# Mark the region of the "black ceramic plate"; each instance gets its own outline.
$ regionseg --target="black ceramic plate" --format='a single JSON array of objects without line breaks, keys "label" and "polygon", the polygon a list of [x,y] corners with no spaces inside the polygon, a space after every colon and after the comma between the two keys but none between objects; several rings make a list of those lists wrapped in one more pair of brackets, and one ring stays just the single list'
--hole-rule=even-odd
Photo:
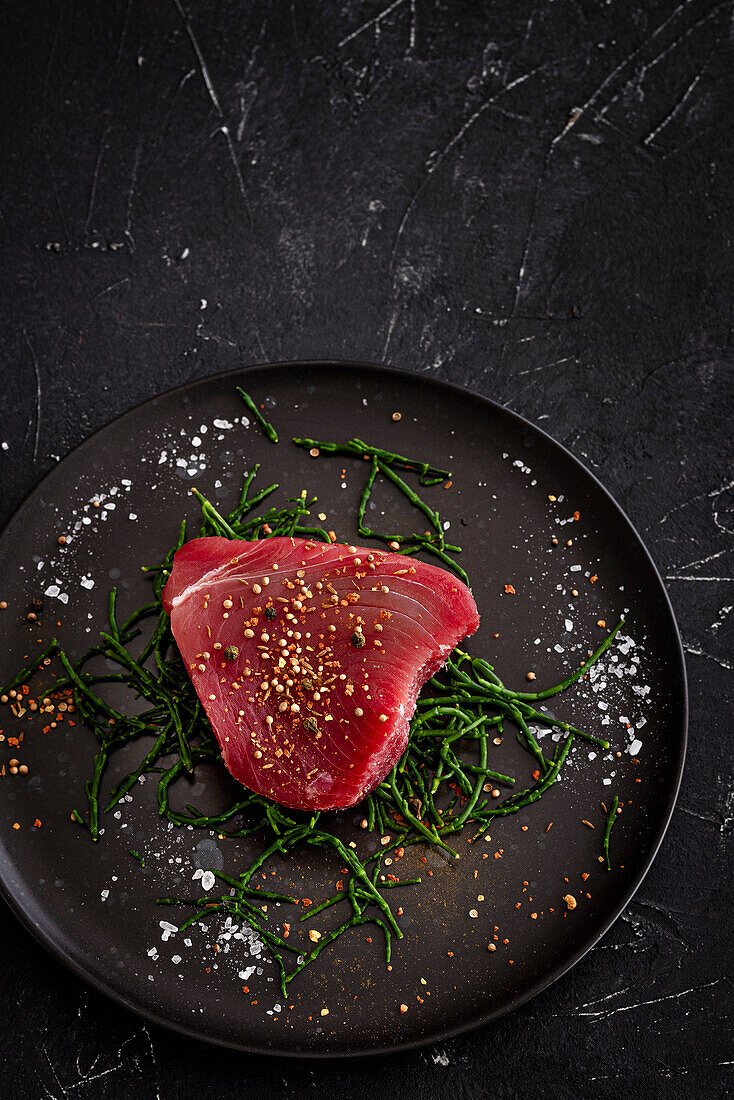
[{"label": "black ceramic plate", "polygon": [[[196,382],[144,404],[101,430],[61,462],[37,487],[7,527],[0,542],[2,648],[0,683],[55,632],[74,655],[83,652],[104,620],[108,588],[117,584],[122,612],[145,601],[148,583],[139,565],[156,562],[175,537],[182,517],[197,515],[190,486],[231,503],[244,471],[260,461],[264,479],[280,481],[284,497],[314,490],[330,527],[348,542],[356,537],[354,514],[366,467],[339,459],[313,458],[288,442],[292,435],[345,440],[353,435],[452,468],[453,486],[429,490],[459,543],[483,620],[471,649],[487,656],[510,685],[535,670],[538,685],[553,684],[589,652],[624,612],[628,623],[598,676],[554,700],[556,713],[611,740],[619,756],[578,743],[558,785],[530,809],[491,826],[491,840],[462,844],[458,863],[415,847],[401,863],[401,874],[420,870],[424,883],[401,893],[404,933],[387,972],[379,930],[363,926],[344,937],[292,986],[283,1004],[272,963],[213,917],[205,930],[170,934],[158,923],[181,915],[154,905],[160,894],[198,895],[195,867],[221,866],[235,872],[259,841],[221,840],[216,834],[173,830],[157,815],[153,781],[138,786],[117,815],[108,815],[99,845],[69,820],[70,808],[84,805],[83,786],[92,766],[95,742],[84,727],[63,722],[44,734],[41,721],[1,710],[5,737],[25,735],[19,748],[0,743],[1,762],[17,756],[30,772],[2,778],[0,871],[6,900],[38,938],[92,984],[145,1016],[189,1034],[245,1050],[321,1056],[393,1050],[435,1040],[502,1014],[550,984],[591,947],[627,903],[654,858],[674,805],[685,753],[686,683],[678,631],[661,581],[635,530],[599,483],[569,453],[523,419],[473,394],[425,378],[368,366],[316,363],[263,367]],[[303,895],[316,900],[332,893],[339,865],[314,860],[281,871]],[[283,440],[277,448],[244,419],[235,384],[241,383],[264,403]],[[176,797],[215,810],[229,780],[214,769]],[[507,734],[491,765],[530,782],[533,763]],[[612,871],[602,865],[603,802],[617,794],[625,807],[612,835]],[[375,502],[387,525],[413,522],[406,505],[381,490]],[[366,843],[358,810],[341,815],[342,836]],[[25,619],[34,596],[44,600],[40,626]],[[109,783],[132,766],[133,754],[110,771]],[[144,871],[127,853],[132,847],[146,858]],[[579,902],[569,913],[562,898],[570,892]]]}]

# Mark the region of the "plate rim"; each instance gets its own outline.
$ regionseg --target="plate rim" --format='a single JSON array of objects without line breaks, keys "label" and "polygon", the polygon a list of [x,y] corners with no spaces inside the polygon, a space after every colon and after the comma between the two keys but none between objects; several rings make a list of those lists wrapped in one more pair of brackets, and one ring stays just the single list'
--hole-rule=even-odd
[{"label": "plate rim", "polygon": [[635,525],[616,499],[596,475],[571,450],[533,422],[510,408],[470,387],[410,370],[367,361],[317,358],[250,364],[193,379],[147,398],[113,417],[79,442],[42,476],[15,507],[0,531],[0,541],[22,508],[26,506],[67,458],[115,423],[166,397],[184,393],[204,383],[213,383],[252,372],[273,372],[318,367],[336,368],[348,371],[366,371],[412,382],[420,379],[440,389],[476,399],[534,432],[560,450],[591,480],[626,523],[651,567],[664,598],[676,645],[677,668],[682,696],[678,765],[661,823],[642,869],[624,895],[621,903],[614,907],[590,939],[510,1003],[464,1022],[423,1037],[351,1050],[283,1050],[227,1040],[206,1034],[140,1006],[122,992],[111,988],[80,961],[70,956],[45,933],[16,897],[8,883],[6,864],[0,860],[0,894],[10,910],[38,943],[78,977],[108,998],[148,1021],[184,1037],[242,1053],[289,1059],[328,1060],[363,1058],[417,1050],[431,1044],[446,1041],[488,1025],[512,1012],[546,990],[581,961],[604,937],[636,894],[654,863],[667,832],[678,800],[688,749],[689,695],[686,662],[680,630],[668,591],[655,561]]}]

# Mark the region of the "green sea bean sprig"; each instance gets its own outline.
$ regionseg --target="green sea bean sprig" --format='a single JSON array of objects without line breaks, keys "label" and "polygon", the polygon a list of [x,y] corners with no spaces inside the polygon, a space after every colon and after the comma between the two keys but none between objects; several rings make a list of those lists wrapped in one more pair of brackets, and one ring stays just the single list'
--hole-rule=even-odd
[{"label": "green sea bean sprig", "polygon": [[[607,750],[607,740],[555,718],[543,709],[543,702],[575,684],[613,643],[621,621],[582,665],[553,687],[531,693],[506,687],[491,664],[457,647],[441,671],[423,687],[411,722],[407,748],[393,769],[358,808],[364,832],[362,843],[346,843],[337,835],[339,817],[293,812],[233,782],[230,804],[213,815],[189,803],[179,810],[171,803],[172,790],[194,778],[199,767],[221,764],[220,748],[176,647],[161,596],[176,553],[190,535],[183,520],[175,544],[158,566],[143,567],[151,579],[153,599],[120,621],[117,590],[113,589],[108,602],[108,628],[85,654],[73,661],[55,639],[4,690],[20,687],[57,655],[63,672],[50,691],[70,693],[83,722],[96,738],[97,750],[86,788],[86,810],[73,809],[71,818],[98,842],[103,820],[142,779],[154,776],[159,816],[176,826],[216,831],[220,837],[259,839],[260,849],[239,876],[212,870],[224,889],[197,898],[159,897],[158,904],[193,910],[180,925],[181,931],[216,912],[248,925],[266,945],[278,969],[282,991],[328,947],[350,929],[370,922],[382,931],[388,963],[394,941],[403,935],[387,892],[420,883],[420,877],[404,878],[387,872],[415,844],[431,845],[451,859],[457,858],[456,839],[467,828],[479,837],[495,818],[511,815],[539,800],[554,785],[576,738]],[[461,548],[446,542],[440,513],[405,479],[416,474],[419,485],[427,488],[449,479],[450,472],[355,440],[343,445],[299,438],[293,442],[310,450],[364,460],[370,464],[356,515],[360,538],[381,540],[404,554],[422,553],[435,557],[465,580],[466,574],[453,558]],[[277,484],[254,491],[257,465],[245,477],[236,505],[226,514],[196,489],[191,490],[202,510],[197,534],[247,541],[286,535],[331,543],[333,536],[309,521],[316,499],[305,492],[278,507],[269,503]],[[266,868],[273,860],[312,850],[331,852],[340,873],[336,893],[306,908],[305,899],[261,888]],[[383,534],[366,525],[365,515],[377,477],[390,483],[429,524],[424,534]],[[510,725],[535,768],[530,786],[491,766],[495,746]],[[337,908],[345,914],[338,923],[310,937],[307,951],[302,935],[273,931],[274,907],[295,906],[298,925]],[[104,780],[115,753],[133,743],[140,744],[139,763],[108,790]],[[277,443],[277,435],[245,392],[238,392],[269,438]],[[133,707],[110,703],[106,686],[128,689]],[[609,867],[609,840],[618,805],[616,797],[604,830],[603,851]],[[560,735],[549,756],[544,747],[544,733]],[[130,855],[145,869],[145,855],[130,849]]]}]

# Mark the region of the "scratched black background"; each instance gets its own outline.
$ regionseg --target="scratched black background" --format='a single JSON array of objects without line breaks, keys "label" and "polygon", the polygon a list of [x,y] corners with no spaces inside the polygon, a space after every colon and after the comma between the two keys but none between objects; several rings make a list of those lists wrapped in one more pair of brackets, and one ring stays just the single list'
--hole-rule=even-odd
[{"label": "scratched black background", "polygon": [[658,859],[634,902],[596,949],[564,979],[503,1022],[432,1049],[348,1065],[287,1062],[208,1049],[145,1024],[82,985],[44,952],[4,909],[0,914],[4,970],[0,991],[0,1095],[14,1098],[355,1097],[517,1097],[539,1088],[554,1097],[732,1096],[731,989],[731,862],[734,813],[730,710],[734,644],[734,557],[732,169],[733,3],[497,0],[490,4],[421,0],[266,3],[212,0],[71,0],[4,6],[3,85],[0,518],[5,519],[53,461],[114,415],[178,383],[249,362],[325,357],[383,361],[472,386],[539,423],[600,475],[640,528],[669,586],[687,650],[692,706],[689,759],[679,805]]}]

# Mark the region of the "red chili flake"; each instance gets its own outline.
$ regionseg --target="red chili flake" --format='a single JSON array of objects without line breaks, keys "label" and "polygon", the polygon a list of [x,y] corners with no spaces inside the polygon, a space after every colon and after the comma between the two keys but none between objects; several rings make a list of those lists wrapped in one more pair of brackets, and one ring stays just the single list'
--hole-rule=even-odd
[{"label": "red chili flake", "polygon": [[505,594],[509,594],[516,595],[516,590],[512,584],[504,584],[504,590]]},{"label": "red chili flake", "polygon": [[598,580],[598,576],[593,574],[590,578],[590,583],[593,584]]},{"label": "red chili flake", "polygon": [[242,988],[243,993],[247,994],[251,991],[249,991],[249,987],[247,985],[243,985]]},{"label": "red chili flake", "polygon": [[33,827],[38,828],[42,827],[42,823],[40,819],[36,818],[33,824]]},{"label": "red chili flake", "polygon": [[533,779],[538,780],[539,780],[540,776],[540,772],[537,768],[532,774]]},{"label": "red chili flake", "polygon": [[578,510],[573,512],[573,518],[576,522],[580,520],[580,513]]},{"label": "red chili flake", "polygon": [[339,892],[343,891],[344,887],[343,881],[339,879],[336,883],[336,888],[337,892]]}]

